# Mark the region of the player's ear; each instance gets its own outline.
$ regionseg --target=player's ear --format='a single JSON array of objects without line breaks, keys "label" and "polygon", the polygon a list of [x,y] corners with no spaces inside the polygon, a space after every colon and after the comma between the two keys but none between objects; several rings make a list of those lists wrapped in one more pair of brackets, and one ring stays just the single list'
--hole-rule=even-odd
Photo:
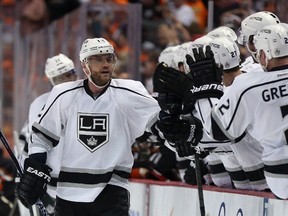
[{"label": "player's ear", "polygon": [[266,63],[266,55],[264,51],[262,50],[260,50],[258,56],[258,60],[260,64],[265,65]]}]

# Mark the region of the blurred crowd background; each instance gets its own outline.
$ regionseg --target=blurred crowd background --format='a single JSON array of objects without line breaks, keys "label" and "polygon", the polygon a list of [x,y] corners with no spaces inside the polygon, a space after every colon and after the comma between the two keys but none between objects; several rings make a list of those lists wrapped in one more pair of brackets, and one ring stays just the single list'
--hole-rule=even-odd
[{"label": "blurred crowd background", "polygon": [[[237,33],[242,20],[252,13],[265,10],[275,13],[282,22],[288,22],[286,7],[286,0],[150,0],[0,0],[0,48],[1,52],[0,59],[0,85],[1,113],[0,118],[1,128],[13,147],[14,143],[13,131],[19,132],[26,119],[30,102],[42,93],[49,91],[51,87],[44,74],[44,65],[47,58],[62,52],[73,59],[78,69],[79,77],[83,76],[79,63],[78,54],[82,39],[90,37],[103,37],[107,39],[113,44],[117,54],[118,62],[114,77],[140,79],[149,92],[153,93],[152,78],[161,51],[168,46],[176,45],[196,39],[214,28],[221,26],[227,26],[231,28]],[[155,146],[159,141],[147,134],[136,140],[133,149],[135,156],[135,169],[133,173],[134,177],[162,180],[179,180],[179,174],[175,154]],[[6,161],[7,155],[4,151],[0,156],[0,164],[4,164],[0,169],[0,194],[3,189],[3,183],[8,182],[7,177],[16,175],[12,165]],[[157,161],[159,151],[165,157],[161,157],[165,166]],[[245,50],[240,48],[243,59],[249,55]],[[4,197],[11,197],[9,202],[13,202],[13,195],[9,194]],[[150,161],[143,165],[142,161]]]},{"label": "blurred crowd background", "polygon": [[[2,63],[1,74],[3,82],[2,91],[2,111],[1,121],[4,130],[8,137],[12,139],[13,129],[18,129],[23,122],[15,123],[16,116],[13,110],[15,91],[15,66],[15,52],[19,47],[15,40],[15,31],[18,31],[18,39],[27,42],[29,36],[54,23],[66,16],[70,16],[68,28],[68,35],[73,29],[85,37],[103,37],[112,42],[116,50],[119,61],[115,76],[141,80],[150,93],[152,89],[151,79],[160,53],[165,47],[179,44],[196,39],[208,31],[208,16],[208,12],[212,17],[209,28],[215,28],[222,25],[230,27],[237,32],[242,19],[255,11],[267,10],[276,14],[284,22],[288,21],[285,9],[285,0],[218,0],[212,1],[202,0],[104,0],[3,0],[0,3],[0,12]],[[63,23],[56,26],[56,30],[52,38],[55,47],[51,52],[51,44],[45,43],[49,39],[43,38],[42,45],[38,50],[39,56],[43,52],[47,53],[42,62],[37,61],[37,70],[44,75],[41,70],[44,66],[45,58],[58,53],[64,46],[68,46],[68,56],[75,60],[75,64],[79,67],[77,41],[73,39],[67,41],[67,45],[63,44],[63,37],[67,35]],[[85,10],[85,23],[79,22],[80,12],[72,18],[72,13],[87,4],[101,5],[97,10]],[[129,20],[129,14],[137,9],[134,21]],[[31,93],[30,101],[42,92]],[[141,41],[131,42],[137,36]],[[30,50],[28,44],[23,50]],[[30,67],[29,73],[33,73],[34,69]],[[21,55],[31,55],[27,51]],[[22,109],[25,115],[28,111]],[[32,41],[30,46],[37,42]],[[134,8],[130,5],[140,6]],[[135,26],[131,29],[131,23]],[[245,52],[243,48],[243,56]]]}]

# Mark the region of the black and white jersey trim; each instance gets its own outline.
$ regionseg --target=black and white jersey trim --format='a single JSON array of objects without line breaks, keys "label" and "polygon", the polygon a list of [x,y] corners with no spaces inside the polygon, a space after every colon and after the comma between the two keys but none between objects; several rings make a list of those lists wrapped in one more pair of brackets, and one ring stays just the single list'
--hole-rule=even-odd
[{"label": "black and white jersey trim", "polygon": [[244,171],[240,168],[242,167],[238,167],[236,171],[236,168],[235,168],[232,170],[231,170],[227,168],[227,172],[228,172],[232,180],[232,181],[236,181],[240,182],[243,181],[247,181],[247,176],[246,176]]},{"label": "black and white jersey trim", "polygon": [[77,187],[91,188],[89,187],[92,186],[100,186],[104,184],[107,184],[111,179],[112,178],[122,182],[127,182],[130,175],[131,169],[127,168],[121,168],[117,167],[115,168],[111,168],[103,170],[86,170],[86,172],[80,169],[61,168],[61,170],[59,174],[58,185],[61,186],[73,186],[77,185]]},{"label": "black and white jersey trim", "polygon": [[288,175],[288,163],[284,164],[274,165],[266,165],[265,163],[264,167],[266,168],[264,168],[265,172],[272,173],[270,174],[275,174]]},{"label": "black and white jersey trim", "polygon": [[[60,138],[61,137],[55,136],[56,135],[51,133],[36,122],[34,122],[32,126],[32,130],[40,139],[44,141],[44,143],[48,145],[51,149],[52,148],[58,145]],[[33,145],[33,142],[30,144]]]},{"label": "black and white jersey trim", "polygon": [[131,92],[132,93],[139,95],[146,98],[151,99],[151,98],[139,93],[139,92],[134,91],[130,89],[124,87],[120,87],[111,85],[109,87],[115,88],[116,89],[120,89]]},{"label": "black and white jersey trim", "polygon": [[214,164],[209,163],[210,169],[211,174],[215,174],[213,175],[218,174],[225,173],[227,172],[222,162],[217,163],[219,164],[213,163]]},{"label": "black and white jersey trim", "polygon": [[246,176],[247,176],[251,183],[252,182],[256,182],[265,180],[264,171],[264,167],[261,168],[253,171],[245,171]]},{"label": "black and white jersey trim", "polygon": [[67,91],[62,92],[58,95],[47,109],[46,111],[42,116],[39,121],[39,125],[43,119],[46,115],[50,109],[60,96],[61,96],[67,93],[68,92],[76,90],[80,88],[81,88],[85,87],[82,85],[80,86],[78,86],[74,88],[66,90]]}]

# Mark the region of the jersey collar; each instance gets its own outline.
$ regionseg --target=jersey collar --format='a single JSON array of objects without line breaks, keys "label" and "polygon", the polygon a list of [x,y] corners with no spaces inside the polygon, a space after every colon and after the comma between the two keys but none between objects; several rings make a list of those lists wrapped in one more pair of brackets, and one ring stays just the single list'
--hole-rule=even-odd
[{"label": "jersey collar", "polygon": [[95,100],[99,97],[106,92],[107,88],[110,86],[111,80],[110,80],[108,85],[104,88],[103,87],[102,91],[99,93],[100,94],[95,97],[91,91],[89,87],[88,82],[89,82],[88,79],[85,79],[84,82],[84,88],[86,93]]}]

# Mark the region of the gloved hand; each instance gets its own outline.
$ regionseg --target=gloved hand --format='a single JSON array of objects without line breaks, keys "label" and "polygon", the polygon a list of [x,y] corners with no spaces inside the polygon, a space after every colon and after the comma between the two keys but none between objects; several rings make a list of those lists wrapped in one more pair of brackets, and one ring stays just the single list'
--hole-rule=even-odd
[{"label": "gloved hand", "polygon": [[186,169],[184,176],[184,179],[185,183],[192,185],[197,185],[196,171],[194,167],[190,166]]},{"label": "gloved hand", "polygon": [[196,146],[202,138],[203,134],[203,127],[201,121],[195,117],[191,115],[180,118],[180,114],[179,116],[172,116],[162,111],[160,111],[159,116],[159,121],[158,119],[157,125],[159,129],[163,134],[164,138],[169,142],[175,143],[178,142],[184,142],[182,141],[189,143],[189,145]]},{"label": "gloved hand", "polygon": [[194,83],[194,87],[191,91],[192,97],[197,99],[213,97],[219,98],[223,95],[223,91],[222,78],[223,71],[222,67],[218,67],[215,61],[213,52],[210,46],[206,46],[206,50],[204,55],[203,47],[192,49],[194,58],[190,55],[186,54],[186,61],[189,66],[192,79]]},{"label": "gloved hand", "polygon": [[177,115],[181,114],[182,106],[182,100],[178,97],[171,93],[159,93],[158,97],[156,98],[161,109],[162,110],[171,115]]},{"label": "gloved hand", "polygon": [[51,180],[50,173],[52,170],[50,167],[44,164],[37,162],[37,161],[30,158],[26,158],[24,164],[24,172],[16,189],[18,196],[22,197],[29,205],[32,205],[36,203],[36,201],[44,195],[46,191],[47,185],[50,181]]},{"label": "gloved hand", "polygon": [[19,195],[18,190],[20,179],[20,177],[18,173],[17,176],[15,178],[15,197],[27,208],[29,208],[29,205],[23,197]]},{"label": "gloved hand", "polygon": [[[185,183],[193,185],[197,185],[197,179],[195,167],[195,163],[194,165],[190,165],[186,170],[184,176]],[[206,182],[204,176],[208,173],[208,169],[204,163],[202,159],[199,160],[200,164],[200,168],[201,178],[203,185]]]},{"label": "gloved hand", "polygon": [[156,68],[153,76],[153,80],[154,92],[163,93],[171,93],[175,95],[181,99],[183,101],[189,103],[193,103],[193,100],[189,97],[190,93],[190,91],[193,87],[193,82],[191,77],[190,76],[171,67],[169,67],[165,64],[164,63],[160,63]]},{"label": "gloved hand", "polygon": [[176,150],[179,157],[184,157],[191,156],[195,155],[196,152],[194,147],[190,142],[184,141],[178,141],[174,143],[175,147],[175,151]]}]

